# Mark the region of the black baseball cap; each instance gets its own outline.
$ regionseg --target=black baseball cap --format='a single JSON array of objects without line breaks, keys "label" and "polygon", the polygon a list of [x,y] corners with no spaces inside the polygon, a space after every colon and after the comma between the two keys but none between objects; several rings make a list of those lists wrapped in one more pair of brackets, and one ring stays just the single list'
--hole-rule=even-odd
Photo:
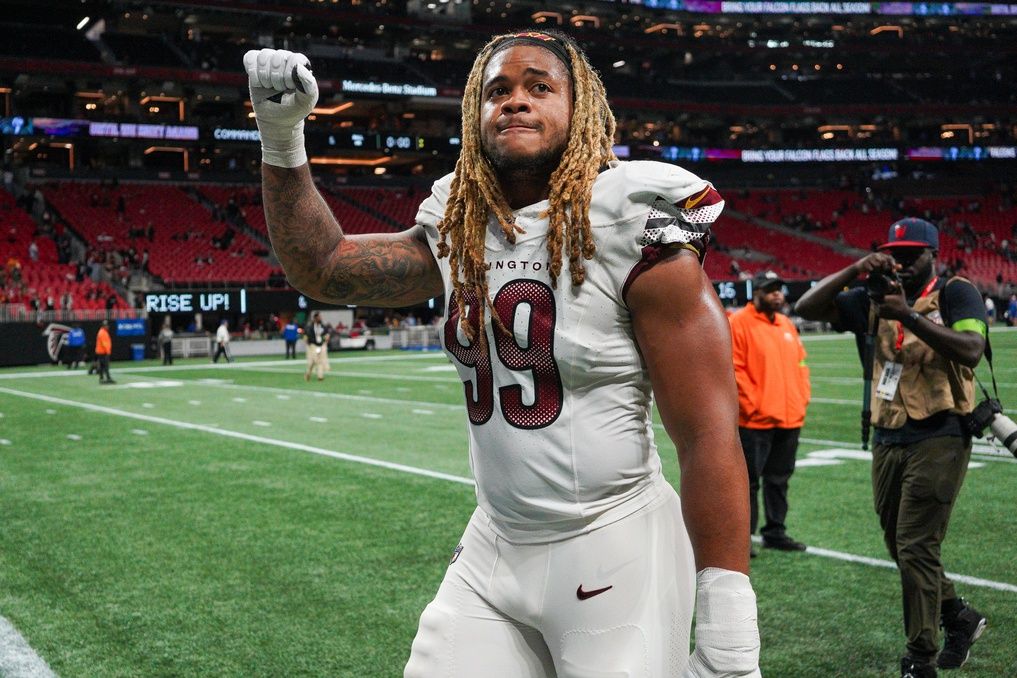
[{"label": "black baseball cap", "polygon": [[753,278],[753,289],[763,291],[778,286],[782,286],[786,283],[777,273],[771,270],[764,270],[757,273]]},{"label": "black baseball cap", "polygon": [[923,219],[910,217],[899,220],[890,226],[887,242],[879,247],[880,251],[888,248],[909,247],[914,247],[938,249],[939,245],[938,229],[931,223]]}]

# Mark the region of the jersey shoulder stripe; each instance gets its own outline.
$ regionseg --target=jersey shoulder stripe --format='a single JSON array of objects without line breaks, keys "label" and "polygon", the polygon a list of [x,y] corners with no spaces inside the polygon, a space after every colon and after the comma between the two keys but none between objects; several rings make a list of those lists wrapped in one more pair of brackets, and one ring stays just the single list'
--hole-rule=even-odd
[{"label": "jersey shoulder stripe", "polygon": [[[595,185],[590,210],[591,225],[595,227],[627,222],[636,217],[668,220],[677,219],[690,224],[708,224],[713,222],[723,208],[723,200],[710,183],[679,166],[653,161],[613,162],[610,168],[599,176]],[[663,227],[662,223],[653,223],[652,228]]]}]

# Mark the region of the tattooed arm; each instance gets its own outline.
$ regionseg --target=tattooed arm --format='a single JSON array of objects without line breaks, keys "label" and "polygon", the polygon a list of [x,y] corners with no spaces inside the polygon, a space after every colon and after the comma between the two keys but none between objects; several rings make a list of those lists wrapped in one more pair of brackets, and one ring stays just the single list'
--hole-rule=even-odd
[{"label": "tattooed arm", "polygon": [[346,235],[314,185],[308,164],[288,169],[262,163],[264,209],[271,242],[291,284],[310,297],[332,303],[363,304],[386,307],[398,307],[412,305],[442,294],[443,286],[439,270],[428,247],[422,227],[417,226],[396,234]]}]

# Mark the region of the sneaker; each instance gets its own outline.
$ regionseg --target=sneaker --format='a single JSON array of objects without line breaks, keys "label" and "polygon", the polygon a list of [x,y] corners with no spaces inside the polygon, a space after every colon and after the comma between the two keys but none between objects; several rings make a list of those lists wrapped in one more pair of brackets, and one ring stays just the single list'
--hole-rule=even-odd
[{"label": "sneaker", "polygon": [[941,620],[945,636],[944,649],[940,652],[937,662],[938,668],[949,669],[960,668],[968,659],[971,646],[983,633],[988,622],[984,616],[961,599],[962,607],[961,611],[951,621]]},{"label": "sneaker", "polygon": [[909,656],[904,656],[901,661],[901,678],[937,678],[937,673],[936,668],[933,664],[926,662],[921,662]]},{"label": "sneaker", "polygon": [[806,545],[789,537],[785,536],[778,539],[763,539],[763,547],[773,549],[784,551],[796,551],[801,552],[807,549]]}]

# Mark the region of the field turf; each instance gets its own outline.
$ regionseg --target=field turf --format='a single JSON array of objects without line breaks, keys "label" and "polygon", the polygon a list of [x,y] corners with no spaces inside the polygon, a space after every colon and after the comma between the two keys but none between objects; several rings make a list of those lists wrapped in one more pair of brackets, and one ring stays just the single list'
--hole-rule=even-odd
[{"label": "field turf", "polygon": [[[0,612],[40,657],[60,676],[400,676],[421,610],[432,596],[475,503],[468,469],[462,387],[452,367],[440,353],[371,352],[337,354],[325,382],[303,381],[304,360],[242,359],[230,366],[189,359],[164,369],[153,361],[113,364],[114,386],[99,386],[96,378],[52,366],[0,371]],[[751,566],[759,607],[764,676],[895,676],[904,645],[897,573],[891,568],[872,507],[868,461],[860,451],[858,427],[861,375],[853,342],[846,336],[806,337],[814,389],[790,496],[789,533],[811,546],[805,555],[762,550]],[[957,677],[1017,677],[1017,461],[978,442],[942,554],[960,592],[989,618],[989,628]],[[1002,401],[1017,419],[1017,331],[992,332]],[[667,477],[677,482],[675,450],[658,427]],[[0,634],[0,667],[9,648]]]}]

